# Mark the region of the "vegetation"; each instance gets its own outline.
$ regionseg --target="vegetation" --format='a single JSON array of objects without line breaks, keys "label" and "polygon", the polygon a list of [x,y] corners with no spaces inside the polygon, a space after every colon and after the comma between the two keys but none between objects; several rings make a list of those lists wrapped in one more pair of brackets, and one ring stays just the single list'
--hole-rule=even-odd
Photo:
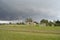
[{"label": "vegetation", "polygon": [[[45,26],[54,26],[52,25],[56,26],[60,26],[60,21],[59,20],[55,21],[53,21],[53,22],[46,19],[42,19],[40,22],[40,24],[43,24]],[[31,19],[33,18],[27,18],[26,20],[26,24],[27,23],[31,24],[32,22],[38,24],[39,24],[39,23],[33,20]]]},{"label": "vegetation", "polygon": [[[0,24],[0,40],[60,40],[60,21],[58,20],[53,22],[48,20],[44,19],[41,20],[39,24],[38,22],[32,20],[32,18],[27,18],[26,21],[26,23],[29,23],[31,25],[27,25],[23,22],[14,24],[11,23],[7,24]],[[36,25],[32,25],[35,23],[36,23]],[[45,24],[44,26],[41,26],[42,23],[42,25]],[[55,26],[52,26],[53,25]]]},{"label": "vegetation", "polygon": [[59,20],[55,21],[52,21],[54,22],[44,19],[43,18],[40,22],[41,24],[45,24],[47,26],[52,26],[52,25],[56,26],[60,26],[60,21]]},{"label": "vegetation", "polygon": [[56,21],[55,22],[55,26],[60,26],[60,21],[58,20]]},{"label": "vegetation", "polygon": [[60,27],[48,27],[50,26],[46,27],[39,26],[37,25],[38,26],[27,25],[0,25],[0,40],[60,40]]},{"label": "vegetation", "polygon": [[33,21],[32,18],[28,18],[24,21],[28,22],[32,22]]},{"label": "vegetation", "polygon": [[18,25],[25,25],[25,23],[23,22],[19,23],[15,23]]},{"label": "vegetation", "polygon": [[[24,21],[26,22],[21,22],[11,23],[11,22],[7,24],[8,26],[8,24],[12,24],[23,25],[30,24],[34,25],[35,23],[35,25],[39,24],[45,26],[51,26],[49,27],[54,26],[60,26],[60,21],[59,20],[55,21],[50,21],[46,19],[44,19],[40,20],[40,23],[36,21],[35,22],[32,18],[28,18]],[[0,25],[7,25],[5,23],[1,24]]]},{"label": "vegetation", "polygon": [[41,24],[45,24],[47,27],[48,23],[48,20],[44,19],[43,18],[40,22]]}]

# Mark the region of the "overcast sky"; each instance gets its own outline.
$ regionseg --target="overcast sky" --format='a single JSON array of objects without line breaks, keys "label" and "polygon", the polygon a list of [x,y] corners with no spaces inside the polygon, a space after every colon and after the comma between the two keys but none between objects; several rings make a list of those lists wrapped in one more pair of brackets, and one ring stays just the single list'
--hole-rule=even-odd
[{"label": "overcast sky", "polygon": [[0,20],[10,20],[23,19],[30,17],[34,19],[34,20],[38,20],[36,21],[46,18],[44,19],[55,20],[59,19],[60,21],[60,0],[0,0]]}]

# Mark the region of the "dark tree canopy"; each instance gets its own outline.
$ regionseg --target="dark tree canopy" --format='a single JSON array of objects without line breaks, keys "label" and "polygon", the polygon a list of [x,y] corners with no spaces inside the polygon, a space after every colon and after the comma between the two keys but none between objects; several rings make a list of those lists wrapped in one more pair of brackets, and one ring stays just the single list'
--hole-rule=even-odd
[{"label": "dark tree canopy", "polygon": [[55,22],[55,26],[60,26],[60,21],[58,20],[56,21]]},{"label": "dark tree canopy", "polygon": [[24,21],[28,22],[32,22],[33,21],[32,18],[28,18]]},{"label": "dark tree canopy", "polygon": [[48,23],[48,20],[44,19],[43,19],[39,22],[44,23]]},{"label": "dark tree canopy", "polygon": [[49,21],[48,25],[50,26],[54,25],[54,23],[50,21]]},{"label": "dark tree canopy", "polygon": [[39,22],[42,24],[44,24],[45,23],[47,27],[48,23],[48,20],[44,19],[43,19]]}]

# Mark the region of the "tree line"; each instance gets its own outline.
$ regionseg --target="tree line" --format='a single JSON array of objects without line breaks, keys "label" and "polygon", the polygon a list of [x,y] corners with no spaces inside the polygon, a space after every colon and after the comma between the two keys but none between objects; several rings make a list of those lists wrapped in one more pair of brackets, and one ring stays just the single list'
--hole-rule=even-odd
[{"label": "tree line", "polygon": [[50,21],[46,19],[43,19],[39,22],[41,23],[39,23],[35,21],[31,19],[33,18],[27,18],[25,21],[30,23],[33,22],[37,24],[43,24],[41,25],[45,24],[45,26],[60,26],[60,21],[58,20],[54,21]]},{"label": "tree line", "polygon": [[45,22],[46,26],[52,26],[52,25],[56,26],[60,26],[60,21],[59,20],[55,21],[51,22],[53,21],[49,21],[45,19],[43,19],[39,22],[42,24],[44,24]]},{"label": "tree line", "polygon": [[[45,26],[60,26],[60,21],[58,20],[54,21],[50,21],[46,19],[39,20],[41,21],[39,22],[35,21],[31,18],[27,18],[26,17],[25,22],[23,22],[17,23],[19,22],[15,23],[16,24],[20,25],[31,24],[37,24]],[[9,22],[11,23],[8,24],[14,24],[14,23]],[[5,24],[5,23],[4,22],[4,24]]]},{"label": "tree line", "polygon": [[16,23],[19,24],[24,24],[26,23],[31,24],[32,22],[38,24],[40,24],[41,26],[41,24],[45,26],[60,26],[60,21],[59,20],[55,21],[53,21],[53,22],[46,19],[42,19],[39,23],[36,21],[35,21],[31,18],[26,18],[25,21],[25,23],[24,22],[20,23]]}]

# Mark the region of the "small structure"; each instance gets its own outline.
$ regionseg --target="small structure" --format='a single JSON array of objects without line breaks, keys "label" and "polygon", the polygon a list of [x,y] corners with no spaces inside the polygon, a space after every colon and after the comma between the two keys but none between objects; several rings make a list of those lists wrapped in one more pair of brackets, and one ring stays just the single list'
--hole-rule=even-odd
[{"label": "small structure", "polygon": [[37,25],[38,23],[34,21],[35,22],[26,22],[27,25]]}]

